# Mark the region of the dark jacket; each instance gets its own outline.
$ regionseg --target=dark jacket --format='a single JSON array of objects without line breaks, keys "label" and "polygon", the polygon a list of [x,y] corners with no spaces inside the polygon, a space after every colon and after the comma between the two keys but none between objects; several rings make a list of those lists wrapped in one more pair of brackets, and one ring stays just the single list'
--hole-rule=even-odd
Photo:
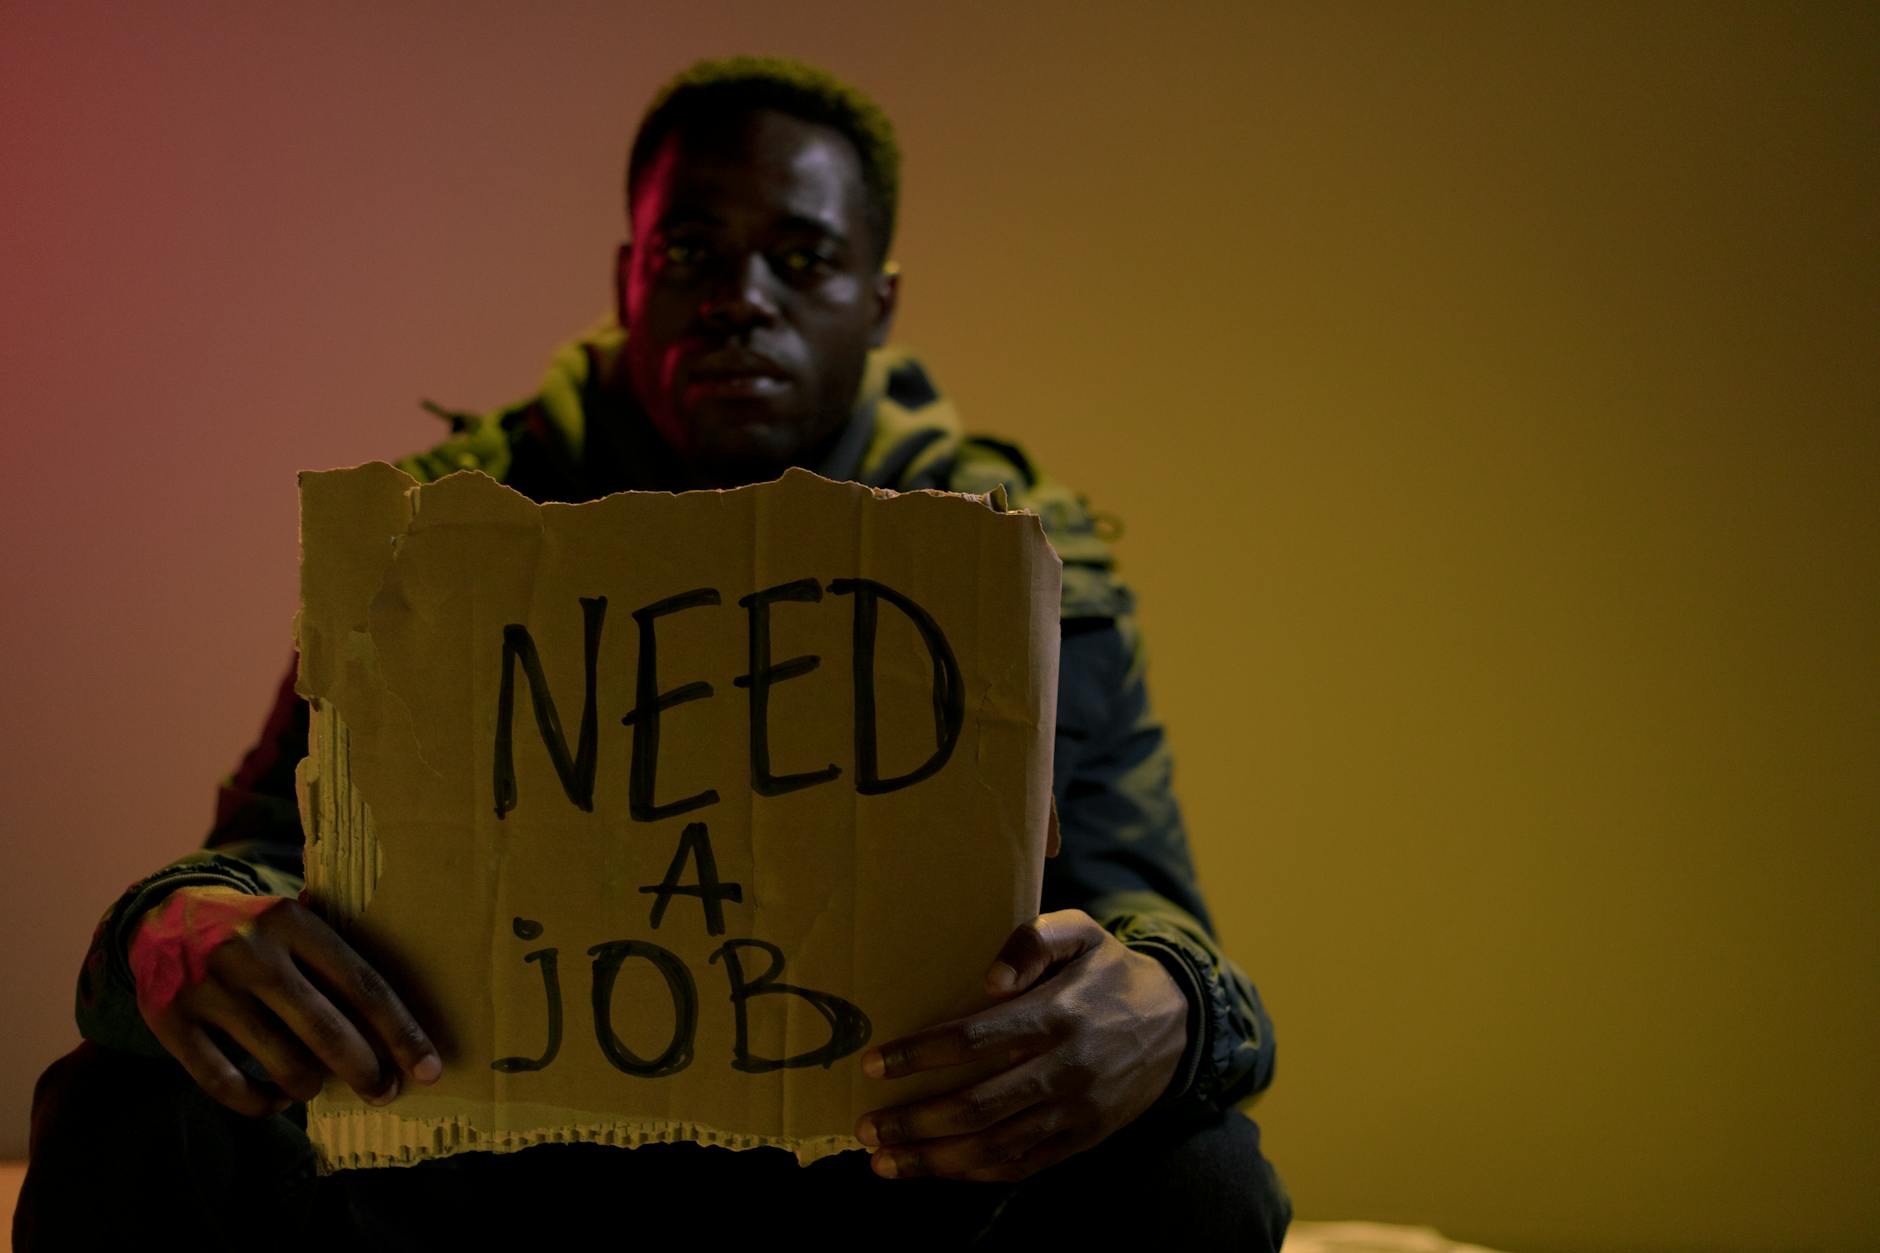
[{"label": "dark jacket", "polygon": [[[1062,854],[1046,863],[1042,909],[1083,908],[1127,944],[1162,961],[1190,1001],[1189,1043],[1165,1100],[1199,1100],[1225,1106],[1268,1085],[1274,1056],[1271,1027],[1252,982],[1219,950],[1199,891],[1170,780],[1170,750],[1148,702],[1143,651],[1129,591],[1115,578],[1111,554],[1083,500],[1040,473],[1019,448],[999,440],[962,435],[954,410],[907,352],[891,348],[872,352],[854,417],[818,471],[827,477],[902,490],[929,488],[981,493],[1003,483],[1012,506],[1034,510],[1064,563],[1060,681],[1053,787],[1063,840]],[[665,490],[678,481],[668,454],[641,417],[611,399],[628,393],[617,376],[624,333],[605,322],[556,354],[537,396],[487,415],[437,412],[451,421],[454,433],[436,448],[397,463],[421,482],[464,468],[480,469],[538,501],[587,501],[620,489]],[[78,983],[80,1032],[102,1045],[162,1055],[138,1013],[126,955],[130,926],[166,892],[185,884],[217,884],[260,894],[294,895],[301,890],[302,833],[295,796],[293,767],[307,752],[307,708],[293,690],[291,667],[259,741],[219,793],[216,821],[203,848],[130,887],[101,919]]]}]

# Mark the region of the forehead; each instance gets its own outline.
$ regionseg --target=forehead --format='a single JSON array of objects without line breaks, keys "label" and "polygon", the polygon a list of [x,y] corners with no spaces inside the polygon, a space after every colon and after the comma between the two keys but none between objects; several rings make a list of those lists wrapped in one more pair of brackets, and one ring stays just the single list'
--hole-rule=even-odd
[{"label": "forehead", "polygon": [[723,122],[685,126],[668,135],[644,171],[631,207],[635,235],[680,218],[700,219],[736,227],[760,226],[788,219],[808,219],[851,238],[865,231],[865,193],[859,157],[850,141],[836,129],[773,111],[759,111]]}]

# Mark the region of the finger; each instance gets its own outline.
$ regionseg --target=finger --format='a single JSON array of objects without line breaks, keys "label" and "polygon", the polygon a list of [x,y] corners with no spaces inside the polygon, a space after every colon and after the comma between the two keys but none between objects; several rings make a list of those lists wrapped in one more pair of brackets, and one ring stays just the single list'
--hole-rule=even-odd
[{"label": "finger", "polygon": [[967,1171],[952,1177],[973,1182],[1019,1182],[1042,1170],[1054,1165],[1090,1146],[1073,1132],[1063,1132],[1049,1136],[1018,1157],[1003,1163]]},{"label": "finger", "polygon": [[208,1096],[236,1113],[251,1117],[259,1117],[281,1112],[291,1105],[291,1100],[245,1076],[200,1026],[171,1019],[155,1030],[160,1043],[183,1067],[190,1077]]},{"label": "finger", "polygon": [[293,954],[351,1005],[397,1067],[421,1083],[433,1083],[441,1072],[441,1061],[432,1042],[384,978],[318,917],[304,911],[299,915],[306,921],[294,931],[290,945]]},{"label": "finger", "polygon": [[930,1175],[959,1178],[975,1172],[991,1172],[1012,1167],[1058,1130],[1059,1111],[1054,1105],[1039,1106],[985,1130],[970,1135],[920,1140],[877,1151],[871,1164],[876,1174],[886,1178],[906,1178]]},{"label": "finger", "polygon": [[1015,929],[1008,938],[986,976],[985,986],[991,995],[1008,996],[1033,986],[1051,967],[1071,960],[1099,944],[1107,933],[1086,913],[1080,910],[1065,910],[1039,916]]},{"label": "finger", "polygon": [[957,1091],[907,1105],[869,1112],[858,1123],[855,1136],[870,1147],[968,1134],[992,1127],[1038,1104],[1049,1095],[1049,1061],[1041,1057]]},{"label": "finger", "polygon": [[245,951],[251,942],[259,919],[281,903],[279,898],[259,897],[225,886],[188,886],[176,889],[141,915],[133,932],[128,956],[141,1010],[146,1016],[164,1013],[210,977],[211,962],[226,953]]},{"label": "finger", "polygon": [[204,987],[196,1002],[196,1020],[221,1034],[255,1060],[279,1089],[294,1100],[307,1101],[319,1092],[325,1078],[325,1068],[262,1003],[243,992]]},{"label": "finger", "polygon": [[253,989],[256,995],[322,1064],[370,1104],[384,1104],[398,1093],[399,1070],[387,1065],[355,1025],[290,963],[286,971],[277,971]]},{"label": "finger", "polygon": [[1010,1061],[1021,1060],[1046,1050],[1052,1042],[1037,1013],[1021,1000],[1007,1003],[869,1049],[862,1057],[862,1071],[873,1078],[896,1078],[935,1069],[998,1058]]}]

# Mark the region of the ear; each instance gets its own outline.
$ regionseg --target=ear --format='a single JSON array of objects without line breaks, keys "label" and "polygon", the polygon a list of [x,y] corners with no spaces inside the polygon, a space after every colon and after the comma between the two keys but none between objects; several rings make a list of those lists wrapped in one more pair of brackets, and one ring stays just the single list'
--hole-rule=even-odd
[{"label": "ear", "polygon": [[632,256],[632,241],[625,241],[618,247],[614,277],[615,311],[618,325],[624,329],[627,325],[627,301],[628,281]]},{"label": "ear", "polygon": [[876,308],[873,324],[870,331],[869,346],[874,349],[883,346],[887,340],[898,296],[899,268],[893,261],[886,261],[871,281]]}]

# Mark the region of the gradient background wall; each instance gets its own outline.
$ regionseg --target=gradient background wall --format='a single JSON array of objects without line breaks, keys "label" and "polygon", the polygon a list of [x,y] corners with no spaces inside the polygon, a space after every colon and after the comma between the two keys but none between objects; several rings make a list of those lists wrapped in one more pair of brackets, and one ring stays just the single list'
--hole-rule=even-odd
[{"label": "gradient background wall", "polygon": [[31,1079],[72,1042],[71,984],[95,916],[127,881],[194,845],[288,658],[295,593],[295,470],[401,455],[441,434],[416,400],[487,407],[530,392],[550,349],[607,307],[625,140],[656,83],[696,56],[754,49],[817,59],[879,96],[908,152],[900,341],[920,348],[973,425],[1013,435],[1127,526],[1118,552],[1139,593],[1196,849],[1226,942],[1258,979],[1279,1024],[1279,1081],[1256,1110],[1304,1217],[1412,1220],[1516,1251],[1858,1249],[1880,1244],[1874,1115],[1880,1110],[1880,698],[1876,657],[1879,10],[1870,5],[1195,5],[585,4],[13,4],[0,8],[4,668],[5,832],[0,898],[7,1024],[0,1050],[0,1153],[23,1154]]}]

